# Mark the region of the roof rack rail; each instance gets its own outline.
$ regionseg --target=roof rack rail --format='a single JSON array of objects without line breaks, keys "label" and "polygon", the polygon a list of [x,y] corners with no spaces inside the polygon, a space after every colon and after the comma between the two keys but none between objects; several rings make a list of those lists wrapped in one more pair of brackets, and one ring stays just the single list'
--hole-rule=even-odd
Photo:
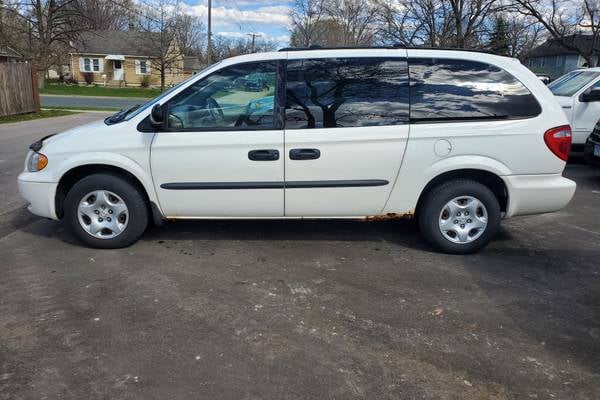
[{"label": "roof rack rail", "polygon": [[406,46],[400,43],[386,46],[328,46],[312,45],[308,47],[287,47],[279,49],[280,52],[293,51],[322,50],[340,50],[363,49],[396,49],[429,50],[463,51],[490,54],[494,54],[492,51],[484,49],[468,49],[464,48],[442,47],[420,46]]},{"label": "roof rack rail", "polygon": [[287,47],[279,49],[280,52],[287,51],[295,51],[318,50],[337,50],[360,49],[389,49],[406,48],[400,44],[392,44],[394,45],[382,46],[337,46],[330,46],[312,45],[308,47]]}]

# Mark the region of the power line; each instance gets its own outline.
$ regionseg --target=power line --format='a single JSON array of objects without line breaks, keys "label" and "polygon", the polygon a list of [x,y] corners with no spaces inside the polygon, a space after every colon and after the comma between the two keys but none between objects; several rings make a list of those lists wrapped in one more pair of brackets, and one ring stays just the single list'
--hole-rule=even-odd
[{"label": "power line", "polygon": [[227,4],[229,8],[233,10],[233,17],[237,20],[237,24],[240,30],[248,30],[252,32],[257,32],[258,30],[251,22],[242,20],[240,16],[242,16],[244,12],[239,6],[236,0],[224,0]]}]

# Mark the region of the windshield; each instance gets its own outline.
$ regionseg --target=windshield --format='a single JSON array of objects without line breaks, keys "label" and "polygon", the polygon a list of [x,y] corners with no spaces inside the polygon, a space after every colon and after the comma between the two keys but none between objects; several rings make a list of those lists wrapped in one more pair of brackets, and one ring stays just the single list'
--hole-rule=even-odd
[{"label": "windshield", "polygon": [[567,74],[548,85],[548,87],[555,96],[564,96],[569,97],[573,95],[593,80],[600,75],[600,72],[588,71],[574,71]]},{"label": "windshield", "polygon": [[161,94],[155,98],[141,105],[137,105],[130,109],[129,110],[121,111],[110,117],[109,117],[104,121],[108,124],[112,124],[126,120],[130,120],[131,119],[160,101],[167,96],[178,89],[182,86],[187,84],[188,82],[212,67],[219,64],[219,62],[208,67],[196,74],[190,77],[166,91]]}]

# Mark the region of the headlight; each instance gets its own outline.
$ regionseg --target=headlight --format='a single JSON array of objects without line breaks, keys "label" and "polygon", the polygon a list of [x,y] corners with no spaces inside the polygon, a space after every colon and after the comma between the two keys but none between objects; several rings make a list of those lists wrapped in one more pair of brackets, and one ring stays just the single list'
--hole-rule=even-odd
[{"label": "headlight", "polygon": [[44,154],[36,152],[32,152],[27,162],[27,168],[29,172],[35,172],[39,171],[43,169],[47,166],[48,162],[47,158]]}]

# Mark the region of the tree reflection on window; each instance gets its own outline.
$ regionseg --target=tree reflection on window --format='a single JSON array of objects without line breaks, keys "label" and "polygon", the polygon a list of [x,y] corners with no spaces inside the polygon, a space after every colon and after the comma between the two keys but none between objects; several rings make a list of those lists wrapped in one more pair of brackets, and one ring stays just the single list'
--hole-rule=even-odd
[{"label": "tree reflection on window", "polygon": [[400,59],[366,58],[355,58],[351,59],[319,59],[292,61],[288,64],[286,95],[286,128],[321,128],[390,125],[402,124],[408,122],[408,85],[406,60]]}]

